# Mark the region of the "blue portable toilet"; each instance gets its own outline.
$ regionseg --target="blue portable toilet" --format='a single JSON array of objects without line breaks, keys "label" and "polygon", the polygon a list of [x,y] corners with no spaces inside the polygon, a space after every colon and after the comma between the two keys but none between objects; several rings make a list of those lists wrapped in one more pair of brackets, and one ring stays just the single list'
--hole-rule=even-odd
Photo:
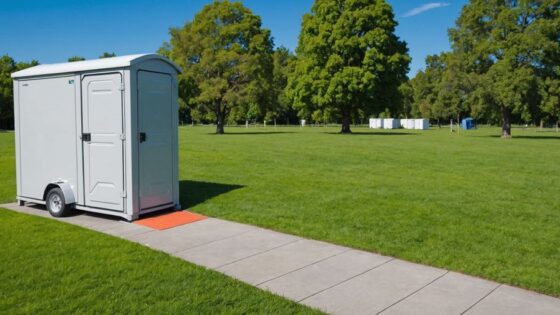
[{"label": "blue portable toilet", "polygon": [[470,118],[464,118],[461,122],[461,128],[465,130],[475,129],[475,123],[473,119],[469,117]]}]

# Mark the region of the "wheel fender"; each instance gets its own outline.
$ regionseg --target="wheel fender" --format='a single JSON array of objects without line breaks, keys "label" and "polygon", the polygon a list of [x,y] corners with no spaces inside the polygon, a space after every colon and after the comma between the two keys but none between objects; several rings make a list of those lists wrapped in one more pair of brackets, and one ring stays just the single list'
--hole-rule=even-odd
[{"label": "wheel fender", "polygon": [[67,182],[62,182],[58,181],[60,182],[54,182],[50,184],[56,186],[57,186],[62,190],[66,204],[68,205],[76,203],[76,200],[72,189],[70,184]]}]

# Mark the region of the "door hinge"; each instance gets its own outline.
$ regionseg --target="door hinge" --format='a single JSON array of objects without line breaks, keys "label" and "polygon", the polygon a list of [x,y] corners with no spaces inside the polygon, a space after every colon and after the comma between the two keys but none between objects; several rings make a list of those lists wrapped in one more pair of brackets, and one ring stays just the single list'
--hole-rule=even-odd
[{"label": "door hinge", "polygon": [[119,87],[120,92],[121,91],[124,91],[125,90],[125,86],[124,83],[121,83]]},{"label": "door hinge", "polygon": [[121,197],[124,198],[127,196],[126,191],[124,191],[121,193]]},{"label": "door hinge", "polygon": [[122,140],[126,140],[126,138],[125,134],[120,134],[120,139]]}]

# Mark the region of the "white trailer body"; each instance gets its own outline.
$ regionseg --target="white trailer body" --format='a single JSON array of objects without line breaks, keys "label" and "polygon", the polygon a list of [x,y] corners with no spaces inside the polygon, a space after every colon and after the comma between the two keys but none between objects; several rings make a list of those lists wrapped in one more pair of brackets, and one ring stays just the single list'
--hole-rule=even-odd
[{"label": "white trailer body", "polygon": [[27,202],[45,204],[48,192],[57,187],[63,192],[65,202],[77,209],[122,217],[132,221],[142,214],[169,208],[179,208],[178,151],[178,98],[177,75],[182,70],[164,57],[154,54],[126,56],[61,64],[41,65],[13,73],[14,83],[14,102],[16,154],[17,198],[20,203]]},{"label": "white trailer body", "polygon": [[399,129],[400,127],[400,121],[399,119],[387,118],[383,120],[383,128],[386,129]]},{"label": "white trailer body", "polygon": [[400,122],[401,128],[408,129],[414,129],[415,127],[415,119],[401,119]]},{"label": "white trailer body", "polygon": [[415,129],[415,120],[413,119],[409,119],[407,125],[407,129]]},{"label": "white trailer body", "polygon": [[414,129],[421,130],[425,130],[429,129],[429,120],[427,119],[414,119]]},{"label": "white trailer body", "polygon": [[369,123],[370,121],[370,126],[368,126],[372,129],[382,129],[383,127],[383,119],[375,118],[370,118]]}]

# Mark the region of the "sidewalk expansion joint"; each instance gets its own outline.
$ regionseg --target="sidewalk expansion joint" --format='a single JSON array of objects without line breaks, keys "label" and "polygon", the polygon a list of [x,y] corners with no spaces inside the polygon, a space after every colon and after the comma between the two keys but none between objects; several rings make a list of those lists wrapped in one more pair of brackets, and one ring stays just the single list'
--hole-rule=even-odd
[{"label": "sidewalk expansion joint", "polygon": [[345,253],[353,249],[349,248],[345,250],[339,253],[334,254],[316,261],[312,263],[306,265],[295,269],[278,276],[272,278],[257,284],[254,285],[257,286],[257,287],[267,282],[280,278],[284,276],[300,270],[306,268],[306,267],[314,265],[318,263]]},{"label": "sidewalk expansion joint", "polygon": [[417,293],[435,282],[443,277],[449,273],[449,271],[446,271],[446,272],[439,276],[434,279],[418,289],[413,292],[402,298],[390,305],[385,308],[377,313],[375,314],[380,314],[403,301],[409,297]]},{"label": "sidewalk expansion joint", "polygon": [[395,260],[396,260],[396,258],[392,258],[382,263],[364,271],[357,274],[339,282],[321,290],[316,292],[297,301],[298,303],[310,298],[330,289],[340,285],[349,281],[364,274],[382,266],[386,264]]},{"label": "sidewalk expansion joint", "polygon": [[468,308],[460,314],[462,315],[467,313],[468,312],[483,300],[490,295],[500,287],[502,286],[502,284],[498,284],[497,286],[481,298]]},{"label": "sidewalk expansion joint", "polygon": [[183,249],[173,252],[170,253],[170,255],[176,255],[180,253],[184,252],[201,247],[214,243],[229,239],[235,237],[254,231],[256,229],[252,229],[238,233],[222,238],[218,239],[208,242],[200,244],[197,245],[189,248]]},{"label": "sidewalk expansion joint", "polygon": [[304,239],[299,238],[288,242],[274,247],[245,257],[226,263],[216,267],[213,267],[213,269],[218,270],[224,267],[250,258],[256,256],[260,255],[288,245],[289,245],[300,241]]}]

